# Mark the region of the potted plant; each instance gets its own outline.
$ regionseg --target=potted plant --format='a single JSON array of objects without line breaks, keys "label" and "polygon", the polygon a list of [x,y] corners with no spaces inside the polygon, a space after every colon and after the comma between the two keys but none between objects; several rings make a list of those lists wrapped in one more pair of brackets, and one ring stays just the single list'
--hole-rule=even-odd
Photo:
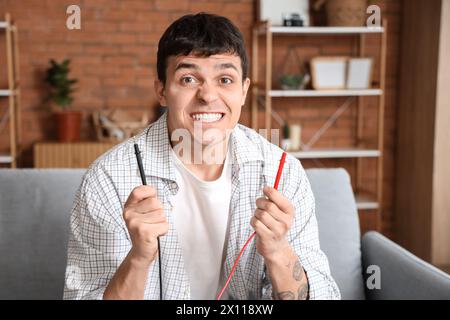
[{"label": "potted plant", "polygon": [[54,112],[57,125],[58,140],[62,142],[70,142],[79,141],[80,137],[81,112],[70,110],[73,100],[72,93],[75,91],[73,87],[77,81],[77,79],[69,79],[68,77],[70,70],[70,60],[66,59],[60,63],[52,59],[50,61],[50,66],[47,70],[45,81],[51,86],[50,93],[48,98],[51,102],[51,107]]},{"label": "potted plant", "polygon": [[284,90],[296,90],[300,89],[303,79],[302,75],[298,74],[285,74],[280,77],[280,81],[281,87]]}]

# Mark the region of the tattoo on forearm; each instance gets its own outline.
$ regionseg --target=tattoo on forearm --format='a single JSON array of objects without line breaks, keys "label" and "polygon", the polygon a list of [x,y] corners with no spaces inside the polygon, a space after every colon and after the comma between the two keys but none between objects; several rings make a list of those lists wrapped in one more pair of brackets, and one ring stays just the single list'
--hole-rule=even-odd
[{"label": "tattoo on forearm", "polygon": [[301,281],[303,278],[303,269],[299,261],[297,260],[294,265],[293,270],[293,276],[296,281]]},{"label": "tattoo on forearm", "polygon": [[[308,299],[309,293],[309,287],[307,279],[304,282],[304,271],[302,265],[298,259],[294,264],[292,274],[293,278],[298,282],[302,282],[302,283],[296,292],[288,291],[283,291],[275,294],[276,299],[281,300],[293,300],[297,299],[300,300],[304,300]],[[285,266],[290,267],[292,262]]]},{"label": "tattoo on forearm", "polygon": [[308,285],[307,283],[305,284],[300,286],[298,290],[298,295],[297,299],[300,300],[306,300],[308,297]]},{"label": "tattoo on forearm", "polygon": [[289,291],[282,291],[284,292],[280,292],[277,294],[278,300],[295,300],[295,294],[293,292]]}]

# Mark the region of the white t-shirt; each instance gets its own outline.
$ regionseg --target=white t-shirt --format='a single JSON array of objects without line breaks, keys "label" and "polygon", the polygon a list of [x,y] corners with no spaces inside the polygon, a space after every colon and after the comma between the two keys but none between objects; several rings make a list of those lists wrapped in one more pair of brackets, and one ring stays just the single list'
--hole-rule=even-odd
[{"label": "white t-shirt", "polygon": [[223,260],[225,255],[224,250],[229,217],[229,213],[231,194],[231,172],[230,147],[227,154],[221,176],[215,181],[205,181],[198,178],[186,168],[172,149],[171,154],[171,159],[174,164],[179,188],[173,199],[173,208],[172,213],[182,250],[187,274],[190,280],[191,292],[191,299],[205,299],[210,300],[215,299],[221,288],[221,276]]}]

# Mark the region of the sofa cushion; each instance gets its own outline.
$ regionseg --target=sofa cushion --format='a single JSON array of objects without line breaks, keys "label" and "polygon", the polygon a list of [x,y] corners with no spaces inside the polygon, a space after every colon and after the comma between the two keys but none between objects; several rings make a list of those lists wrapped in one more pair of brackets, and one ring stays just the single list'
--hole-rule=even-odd
[{"label": "sofa cushion", "polygon": [[67,245],[69,233],[69,219],[70,211],[76,190],[80,183],[85,170],[63,169],[21,169],[17,170],[1,169],[0,174],[0,258],[0,299],[61,299],[63,292]]},{"label": "sofa cushion", "polygon": [[362,271],[361,268],[361,254],[359,221],[356,206],[349,175],[344,169],[310,169],[306,171],[315,197],[316,205],[316,213],[319,229],[319,237],[322,249],[328,257],[332,275],[334,278],[341,292],[342,299],[365,299]]}]

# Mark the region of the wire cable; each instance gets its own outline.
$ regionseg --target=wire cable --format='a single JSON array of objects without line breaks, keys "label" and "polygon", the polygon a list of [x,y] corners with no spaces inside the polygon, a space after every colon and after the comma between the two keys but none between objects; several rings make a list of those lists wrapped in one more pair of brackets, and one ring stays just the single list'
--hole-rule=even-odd
[{"label": "wire cable", "polygon": [[[134,144],[135,153],[137,160],[139,170],[142,182],[143,185],[147,185],[146,179],[142,162],[142,160],[139,149],[138,144]],[[159,270],[160,300],[163,300],[162,287],[162,275],[161,258],[160,241],[159,237],[157,237],[158,257]]]},{"label": "wire cable", "polygon": [[[248,239],[240,251],[238,257],[237,257],[230,273],[224,286],[217,297],[217,300],[220,300],[222,296],[229,284],[241,257],[243,253],[248,245],[256,235],[256,231],[252,233],[252,234]],[[280,162],[277,173],[274,185],[274,189],[278,190],[278,187],[281,176],[285,161],[286,155],[286,151],[284,151],[280,160]]]}]

